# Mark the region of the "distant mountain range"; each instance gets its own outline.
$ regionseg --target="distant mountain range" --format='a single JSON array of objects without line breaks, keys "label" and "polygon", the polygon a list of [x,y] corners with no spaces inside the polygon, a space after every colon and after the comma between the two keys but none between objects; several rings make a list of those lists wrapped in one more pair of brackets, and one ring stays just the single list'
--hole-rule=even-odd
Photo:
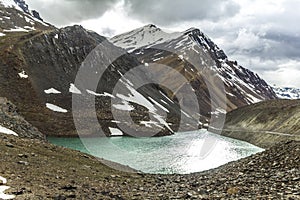
[{"label": "distant mountain range", "polygon": [[278,97],[278,98],[283,99],[300,99],[300,89],[293,88],[289,87],[282,87],[284,88],[277,87],[273,87],[273,89]]},{"label": "distant mountain range", "polygon": [[[125,125],[132,130],[136,128],[133,123],[140,126],[139,132],[150,130],[162,130],[156,135],[167,135],[177,131],[181,121],[183,130],[194,130],[210,122],[212,115],[220,115],[242,106],[251,104],[261,101],[278,98],[272,88],[256,74],[238,64],[238,62],[229,60],[225,53],[207,36],[198,29],[194,28],[178,33],[167,33],[154,25],[148,25],[124,34],[109,39],[105,51],[99,53],[100,60],[104,63],[111,63],[110,55],[123,54],[109,65],[95,90],[84,81],[75,84],[75,78],[80,67],[88,55],[100,44],[108,39],[77,25],[59,29],[52,25],[43,21],[38,13],[30,10],[23,0],[0,0],[0,96],[5,97],[17,106],[21,114],[45,135],[77,136],[72,113],[72,95],[84,98],[95,97],[97,118],[106,135],[127,134],[119,130],[120,125]],[[165,65],[172,68],[172,73],[164,74],[160,68],[154,68],[153,72],[161,79],[162,85],[152,83],[137,88],[125,74],[139,65],[146,66],[153,63]],[[215,101],[222,93],[221,89],[206,81],[207,77],[203,72],[208,69],[214,73],[216,79],[221,81],[225,89],[225,108],[219,108],[213,109],[212,105],[220,103]],[[84,114],[84,120],[88,124],[79,131],[88,134],[98,134],[92,125],[88,125],[91,115],[86,111],[90,108],[82,107],[80,112]],[[153,79],[152,75],[143,69],[137,69],[135,78],[141,82],[149,82]],[[113,113],[121,114],[129,112],[133,122],[115,120]],[[190,107],[191,94],[196,96],[199,110]],[[85,70],[94,72],[93,77],[106,66],[99,65]],[[179,74],[188,81],[183,84],[174,74]],[[125,79],[118,86],[119,93],[115,94],[113,92],[121,78]],[[163,85],[173,85],[179,92],[170,90]],[[191,59],[198,60],[197,68],[189,63]],[[176,53],[164,50],[162,49],[174,49]],[[215,94],[217,98],[212,100],[211,94]],[[186,90],[191,86],[193,93]]]}]

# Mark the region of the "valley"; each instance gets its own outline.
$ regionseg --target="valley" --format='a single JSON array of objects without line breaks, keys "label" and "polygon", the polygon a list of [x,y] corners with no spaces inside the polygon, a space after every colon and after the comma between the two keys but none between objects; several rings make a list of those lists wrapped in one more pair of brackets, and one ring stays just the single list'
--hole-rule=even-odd
[{"label": "valley", "polygon": [[262,77],[229,57],[203,30],[196,28],[178,31],[166,31],[152,23],[109,38],[87,29],[80,25],[71,25],[59,28],[43,20],[38,11],[30,9],[24,0],[0,0],[0,199],[53,199],[58,200],[75,199],[299,199],[300,167],[300,112],[299,90],[295,88],[270,86]]}]

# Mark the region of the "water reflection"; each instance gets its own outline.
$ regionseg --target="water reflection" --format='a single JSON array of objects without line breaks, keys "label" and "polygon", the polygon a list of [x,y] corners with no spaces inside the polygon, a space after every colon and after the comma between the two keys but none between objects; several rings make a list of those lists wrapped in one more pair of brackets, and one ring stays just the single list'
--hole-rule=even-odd
[{"label": "water reflection", "polygon": [[[123,137],[96,139],[90,139],[88,142],[88,151],[83,146],[78,138],[49,138],[49,141],[55,144],[82,151],[109,160],[123,164],[148,173],[161,173],[165,174],[170,173],[187,173],[198,172],[214,168],[229,162],[245,157],[263,150],[248,143],[224,137],[210,133],[204,130],[190,132],[178,133],[171,136],[163,137],[141,138]],[[208,156],[204,157],[202,155],[202,148],[204,144],[204,139],[209,139],[217,141],[216,145],[212,147]]]}]

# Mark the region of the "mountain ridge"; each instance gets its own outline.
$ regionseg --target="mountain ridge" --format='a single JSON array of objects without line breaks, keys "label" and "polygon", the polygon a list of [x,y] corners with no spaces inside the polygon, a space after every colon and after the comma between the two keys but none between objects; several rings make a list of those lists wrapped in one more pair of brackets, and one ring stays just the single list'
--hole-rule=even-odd
[{"label": "mountain ridge", "polygon": [[[66,136],[77,136],[77,131],[95,134],[99,131],[94,129],[92,124],[88,129],[76,130],[72,113],[72,96],[76,95],[83,98],[96,97],[96,109],[98,120],[107,136],[115,135],[112,131],[118,129],[121,124],[126,126],[133,132],[137,124],[141,131],[163,129],[156,135],[160,136],[172,134],[178,130],[181,120],[184,127],[182,131],[194,130],[203,127],[214,115],[216,119],[227,112],[241,106],[263,100],[276,98],[269,86],[257,75],[233,62],[228,60],[226,54],[203,33],[198,29],[193,29],[180,33],[166,33],[154,25],[148,25],[136,30],[131,31],[126,39],[126,33],[119,37],[119,42],[123,42],[131,38],[133,43],[137,40],[142,41],[129,54],[123,49],[108,42],[105,52],[99,52],[101,62],[99,68],[86,68],[90,75],[97,78],[97,72],[104,68],[104,63],[110,63],[98,84],[96,90],[90,87],[88,81],[84,80],[75,85],[75,80],[77,73],[87,56],[94,51],[97,46],[107,40],[102,36],[76,25],[59,29],[42,21],[31,18],[32,21],[28,20],[28,13],[3,6],[4,14],[11,16],[0,28],[5,35],[1,40],[0,64],[2,72],[0,77],[1,83],[7,83],[0,86],[0,94],[13,101],[27,120],[47,135]],[[159,63],[169,65],[188,80],[182,84],[170,73],[165,77],[161,77],[163,82],[176,87],[177,91],[172,91],[168,88],[152,83],[136,89],[126,77],[127,72],[139,65],[147,65],[147,63]],[[208,91],[210,82],[205,82],[205,74],[201,74],[206,68],[214,72],[226,87],[226,99],[220,103],[225,103],[227,108],[211,108],[214,103],[218,104],[221,93],[220,88],[210,86],[213,91]],[[138,73],[134,78],[140,82],[153,80],[148,70],[138,69]],[[130,112],[133,122],[115,120],[113,114],[114,110],[119,114]],[[160,52],[147,47],[161,47],[175,48],[180,54],[175,55],[168,52]],[[195,66],[190,66],[186,54],[192,51],[192,56],[198,59],[199,68],[197,72]],[[191,107],[189,99],[195,93],[201,113]],[[91,114],[82,107],[81,112],[86,114],[81,119],[89,124]],[[126,79],[120,85],[120,93],[113,95],[114,88],[122,77]],[[110,55],[122,53],[121,57],[111,63]],[[159,70],[153,69],[154,76],[164,76]],[[211,92],[217,94],[217,99],[210,99]],[[190,84],[192,88],[192,94],[185,90]],[[32,25],[28,29],[27,24]],[[16,26],[22,30],[16,30]],[[182,93],[176,93],[179,89]],[[134,37],[137,33],[139,37]]]},{"label": "mountain ridge", "polygon": [[[215,71],[225,84],[227,97],[230,101],[228,105],[230,110],[243,105],[255,103],[264,100],[277,98],[274,92],[270,86],[256,74],[241,66],[235,61],[230,61],[224,51],[217,46],[211,39],[197,28],[191,28],[183,32],[167,33],[154,25],[151,24],[111,38],[110,41],[116,45],[126,49],[130,53],[134,54],[143,63],[152,63],[165,64],[172,63],[172,67],[177,68],[173,65],[178,65],[178,69],[184,63],[184,70],[195,74],[194,69],[188,66],[189,58],[192,57],[201,56],[199,67],[201,69],[206,67],[205,64],[208,60],[212,60],[208,67]],[[178,57],[169,55],[161,49],[169,49],[175,51]],[[188,78],[189,74],[184,76]],[[201,61],[203,64],[201,67]],[[190,76],[196,76],[191,74]],[[199,76],[197,79],[201,79]],[[238,98],[240,102],[237,102]]]},{"label": "mountain ridge", "polygon": [[253,144],[264,148],[269,147],[279,142],[289,140],[293,140],[300,141],[300,125],[299,121],[300,117],[299,115],[300,107],[300,100],[294,100],[280,99],[278,100],[273,100],[259,103],[242,107],[232,111],[227,114],[226,122],[223,130],[222,135],[233,138],[249,142]]}]

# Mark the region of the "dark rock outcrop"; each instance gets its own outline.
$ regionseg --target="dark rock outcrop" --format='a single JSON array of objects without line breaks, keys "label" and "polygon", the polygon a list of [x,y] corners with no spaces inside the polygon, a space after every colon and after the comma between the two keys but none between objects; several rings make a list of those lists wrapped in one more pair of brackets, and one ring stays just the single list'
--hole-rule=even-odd
[{"label": "dark rock outcrop", "polygon": [[46,138],[45,137],[38,129],[34,127],[29,123],[21,116],[19,115],[17,107],[6,99],[7,98],[1,98],[0,96],[0,125],[13,131],[17,133],[19,137],[25,138],[40,139],[44,140]]}]

